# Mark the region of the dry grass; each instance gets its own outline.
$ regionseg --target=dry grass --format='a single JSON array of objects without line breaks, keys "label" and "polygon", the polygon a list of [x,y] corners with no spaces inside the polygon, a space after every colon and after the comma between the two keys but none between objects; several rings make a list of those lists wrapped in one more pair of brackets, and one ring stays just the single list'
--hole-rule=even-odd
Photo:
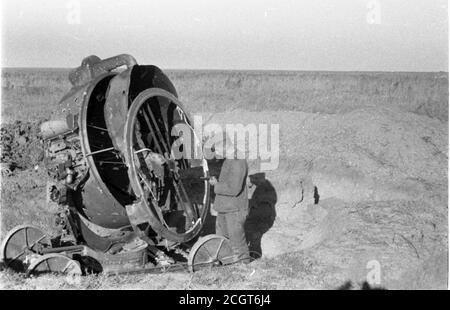
[{"label": "dry grass", "polygon": [[0,241],[7,231],[18,225],[27,224],[39,227],[50,234],[54,233],[54,218],[46,202],[46,185],[47,177],[42,165],[38,170],[30,169],[23,171],[19,171],[11,176],[4,176],[1,181],[1,206],[0,211],[1,215],[0,236]]},{"label": "dry grass", "polygon": [[68,282],[65,277],[49,275],[43,275],[36,278],[28,278],[23,275],[7,270],[0,273],[0,289],[89,289],[145,289],[160,290],[165,289],[188,290],[209,290],[213,289],[222,290],[238,289],[243,290],[292,289],[308,289],[321,287],[321,283],[313,273],[313,262],[301,253],[289,253],[274,259],[262,259],[247,265],[234,265],[217,268],[206,268],[195,273],[182,272],[159,274],[121,275],[116,276],[94,275],[83,276],[77,281]]},{"label": "dry grass", "polygon": [[29,121],[36,121],[48,118],[57,105],[59,99],[71,88],[67,78],[68,70],[51,70],[47,69],[43,70],[35,69],[4,69],[2,73],[2,122],[11,122],[16,120]]},{"label": "dry grass", "polygon": [[[320,113],[341,113],[365,107],[396,106],[406,111],[427,115],[447,122],[448,117],[448,73],[412,73],[304,72],[274,71],[212,71],[174,70],[166,72],[176,86],[181,100],[192,113],[209,112],[221,112],[235,110],[259,111],[268,110],[298,111]],[[2,105],[3,122],[8,122],[16,120],[35,121],[39,119],[48,118],[52,110],[56,107],[59,100],[71,87],[67,79],[68,69],[4,69],[2,75],[2,88],[3,92]]]}]

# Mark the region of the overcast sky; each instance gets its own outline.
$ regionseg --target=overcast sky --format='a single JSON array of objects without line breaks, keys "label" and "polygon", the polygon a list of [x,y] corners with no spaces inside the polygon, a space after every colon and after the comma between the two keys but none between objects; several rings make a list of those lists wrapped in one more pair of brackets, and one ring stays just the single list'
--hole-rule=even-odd
[{"label": "overcast sky", "polygon": [[24,0],[1,0],[2,10],[2,67],[73,67],[79,65],[83,57],[94,54],[104,58],[123,53],[133,54],[140,64],[154,64],[166,69],[172,68],[187,69],[264,69],[287,70],[406,71],[448,71],[448,0],[250,0],[179,0]]}]

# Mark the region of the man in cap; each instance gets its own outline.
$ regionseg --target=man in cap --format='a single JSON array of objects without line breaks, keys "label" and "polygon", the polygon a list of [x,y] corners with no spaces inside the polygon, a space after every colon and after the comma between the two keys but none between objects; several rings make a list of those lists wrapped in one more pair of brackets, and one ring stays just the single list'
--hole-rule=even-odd
[{"label": "man in cap", "polygon": [[248,213],[248,197],[246,180],[248,172],[248,166],[243,154],[236,149],[236,151],[228,136],[226,139],[220,142],[215,144],[215,151],[216,155],[225,157],[218,181],[215,177],[211,177],[210,184],[214,187],[214,191],[216,195],[214,203],[214,209],[217,213],[216,222],[216,233],[229,239],[231,243],[234,253],[234,257],[233,262],[237,262],[250,263],[249,251],[244,230],[244,226]]}]

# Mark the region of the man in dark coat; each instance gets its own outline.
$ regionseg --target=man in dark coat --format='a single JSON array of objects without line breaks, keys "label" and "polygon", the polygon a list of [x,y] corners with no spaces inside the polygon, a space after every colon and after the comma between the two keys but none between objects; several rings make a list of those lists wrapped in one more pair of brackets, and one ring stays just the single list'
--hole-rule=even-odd
[{"label": "man in dark coat", "polygon": [[245,234],[244,226],[248,213],[248,196],[246,180],[247,180],[248,168],[246,160],[241,156],[237,156],[237,150],[236,153],[232,144],[230,147],[229,139],[227,139],[219,145],[215,145],[216,154],[224,153],[225,159],[220,172],[219,181],[214,176],[210,180],[210,184],[214,187],[214,191],[216,195],[214,203],[214,209],[217,213],[216,222],[216,233],[229,239],[231,243],[234,253],[234,261],[246,263],[250,262],[249,251]]}]

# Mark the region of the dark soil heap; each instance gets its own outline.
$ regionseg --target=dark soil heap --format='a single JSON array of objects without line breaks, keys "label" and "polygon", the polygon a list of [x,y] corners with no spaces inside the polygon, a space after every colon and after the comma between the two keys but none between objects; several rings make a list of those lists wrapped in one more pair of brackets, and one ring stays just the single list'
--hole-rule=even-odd
[{"label": "dark soil heap", "polygon": [[0,162],[4,168],[5,166],[11,171],[18,169],[24,170],[38,165],[43,159],[43,143],[39,133],[39,126],[41,122],[36,123],[16,121],[17,122],[6,124],[2,124],[0,130]]}]

